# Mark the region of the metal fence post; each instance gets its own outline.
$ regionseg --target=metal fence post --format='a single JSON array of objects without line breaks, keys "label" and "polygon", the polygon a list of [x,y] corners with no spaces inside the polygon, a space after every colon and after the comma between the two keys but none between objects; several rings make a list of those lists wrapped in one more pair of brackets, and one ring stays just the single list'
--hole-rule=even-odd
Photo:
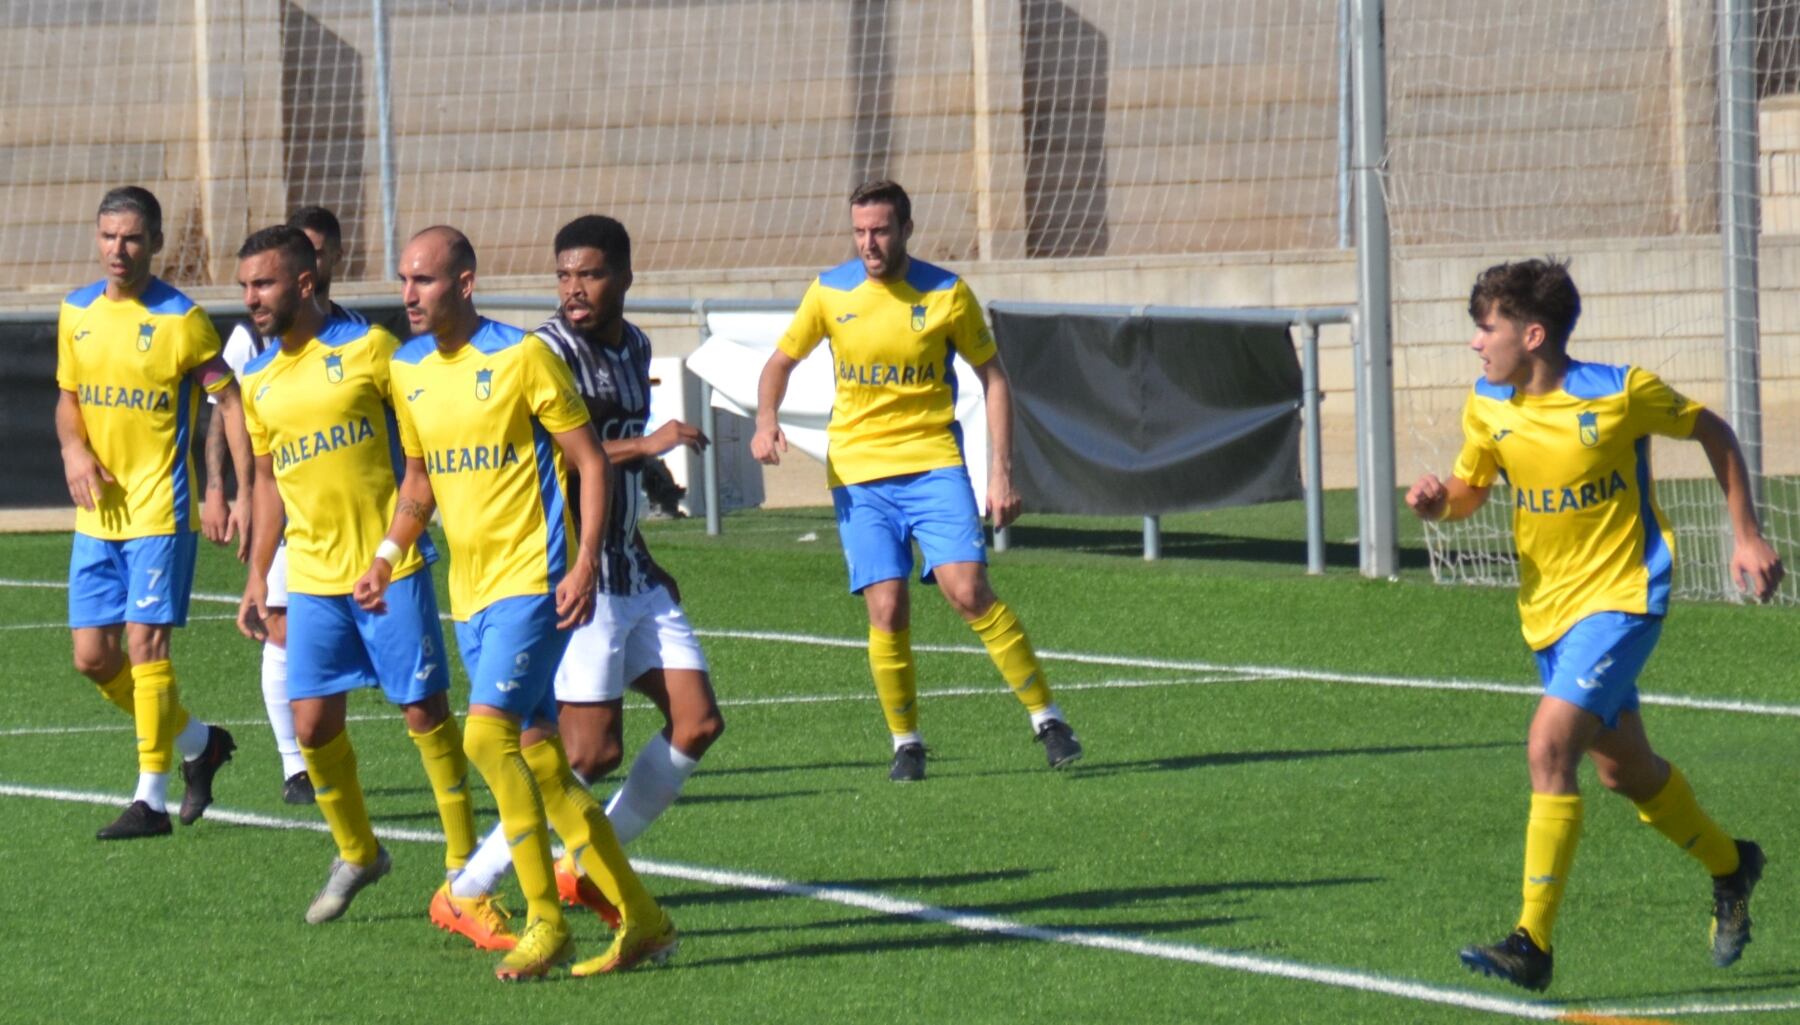
[{"label": "metal fence post", "polygon": [[1160,516],[1154,515],[1143,516],[1143,558],[1147,561],[1155,561],[1161,558],[1161,545]]},{"label": "metal fence post", "polygon": [[1755,73],[1756,30],[1751,0],[1723,0],[1718,6],[1718,47],[1720,123],[1720,214],[1723,258],[1725,362],[1728,417],[1742,448],[1754,496],[1762,496],[1763,457],[1759,354],[1759,151]]},{"label": "metal fence post", "polygon": [[1356,59],[1356,95],[1355,158],[1357,185],[1357,249],[1358,317],[1361,340],[1356,379],[1360,427],[1366,435],[1358,477],[1362,573],[1367,577],[1394,577],[1398,563],[1396,524],[1391,309],[1390,231],[1382,177],[1386,156],[1384,28],[1384,0],[1352,0]]},{"label": "metal fence post", "polygon": [[[707,536],[718,536],[722,531],[718,454],[717,420],[713,402],[713,389],[703,378],[701,386],[701,429],[710,442],[702,453],[704,502]],[[699,321],[699,341],[703,345],[711,335],[707,317],[708,302],[703,299],[695,302],[694,309]]]},{"label": "metal fence post", "polygon": [[385,0],[371,0],[378,127],[378,152],[382,230],[382,254],[384,278],[393,280],[397,273],[397,190],[392,103],[391,68],[387,12]]},{"label": "metal fence post", "polygon": [[1308,319],[1302,323],[1304,441],[1303,450],[1305,485],[1305,515],[1307,527],[1307,572],[1312,575],[1324,574],[1325,569],[1324,546],[1324,493],[1322,483],[1322,455],[1321,400],[1318,371],[1319,345],[1319,326]]}]

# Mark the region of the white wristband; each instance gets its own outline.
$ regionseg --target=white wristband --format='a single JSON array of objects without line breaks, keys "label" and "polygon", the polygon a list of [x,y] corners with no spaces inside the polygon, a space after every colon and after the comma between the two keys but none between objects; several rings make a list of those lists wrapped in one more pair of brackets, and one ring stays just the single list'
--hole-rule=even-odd
[{"label": "white wristband", "polygon": [[388,538],[384,538],[377,547],[375,557],[387,561],[391,566],[397,566],[406,551]]}]

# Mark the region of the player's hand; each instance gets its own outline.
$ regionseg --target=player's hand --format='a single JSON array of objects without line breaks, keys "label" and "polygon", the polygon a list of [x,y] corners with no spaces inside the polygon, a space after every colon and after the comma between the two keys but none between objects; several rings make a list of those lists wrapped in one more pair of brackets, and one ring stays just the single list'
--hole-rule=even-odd
[{"label": "player's hand", "polygon": [[360,608],[371,613],[386,614],[385,593],[391,581],[392,567],[385,559],[375,558],[370,568],[353,586],[353,597]]},{"label": "player's hand", "polygon": [[1450,493],[1442,480],[1433,474],[1425,474],[1408,491],[1405,498],[1407,504],[1421,520],[1440,520],[1446,511]]},{"label": "player's hand", "polygon": [[574,564],[555,590],[556,607],[559,617],[556,629],[565,630],[584,625],[591,621],[594,612],[596,571],[593,560],[578,556]]},{"label": "player's hand", "polygon": [[250,502],[242,497],[231,501],[229,512],[225,540],[229,541],[235,536],[237,540],[237,558],[240,563],[248,563],[251,537],[250,533],[251,515]]},{"label": "player's hand", "polygon": [[89,511],[95,510],[106,485],[115,483],[115,479],[100,463],[86,444],[72,444],[62,449],[66,481],[72,501],[80,508]]},{"label": "player's hand", "polygon": [[1731,578],[1740,590],[1752,595],[1760,602],[1767,602],[1775,593],[1786,572],[1779,557],[1767,541],[1759,537],[1738,541],[1734,546],[1731,562]]},{"label": "player's hand", "polygon": [[1009,477],[991,477],[988,492],[988,510],[994,530],[1003,529],[1015,521],[1022,510],[1022,501],[1013,488]]},{"label": "player's hand", "polygon": [[268,612],[266,579],[260,578],[253,572],[247,583],[237,612],[237,626],[241,633],[249,639],[259,642],[267,641],[269,635],[267,625]]},{"label": "player's hand", "polygon": [[208,488],[203,499],[201,514],[201,532],[207,540],[216,544],[223,544],[228,540],[230,511],[222,488]]},{"label": "player's hand", "polygon": [[697,453],[703,452],[710,442],[706,435],[696,427],[679,420],[672,420],[665,423],[649,435],[646,440],[651,450],[650,454],[659,457],[666,454],[681,445],[685,445]]},{"label": "player's hand", "polygon": [[768,465],[780,465],[780,453],[788,451],[788,444],[783,431],[776,424],[765,427],[759,426],[752,438],[751,447],[752,456],[762,463]]}]

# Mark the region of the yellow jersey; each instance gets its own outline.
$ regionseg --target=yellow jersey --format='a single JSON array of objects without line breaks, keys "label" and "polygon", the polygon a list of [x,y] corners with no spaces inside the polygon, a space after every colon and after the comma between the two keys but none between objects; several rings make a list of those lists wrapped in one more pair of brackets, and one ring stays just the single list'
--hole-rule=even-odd
[{"label": "yellow jersey", "polygon": [[795,360],[804,359],[823,340],[830,341],[836,379],[832,417],[828,426],[827,475],[832,488],[962,464],[960,429],[954,417],[957,389],[953,363],[959,353],[974,367],[993,359],[997,351],[974,294],[955,273],[912,258],[902,279],[891,283],[869,278],[860,260],[852,260],[820,275],[809,287],[794,318],[777,347]]},{"label": "yellow jersey", "polygon": [[206,312],[176,289],[153,276],[139,297],[118,302],[107,297],[104,280],[70,293],[60,305],[56,380],[60,389],[76,394],[90,446],[99,462],[116,480],[104,487],[93,511],[77,508],[76,531],[101,539],[116,541],[197,530],[198,492],[190,452],[201,391],[220,391],[232,380],[227,371],[200,382],[193,373],[216,358],[222,345]]},{"label": "yellow jersey", "polygon": [[[403,472],[390,398],[389,364],[400,342],[385,329],[348,319],[330,319],[316,337],[294,351],[275,343],[245,364],[241,383],[246,422],[255,454],[272,458],[274,477],[285,507],[289,591],[324,596],[348,594],[372,561],[394,515],[398,476]],[[427,535],[394,566],[394,580],[418,571],[434,553]]]},{"label": "yellow jersey", "polygon": [[1703,407],[1676,392],[1654,374],[1636,367],[1571,362],[1560,390],[1534,397],[1478,379],[1463,409],[1464,443],[1452,472],[1473,487],[1488,487],[1502,474],[1512,487],[1514,538],[1522,565],[1518,602],[1525,641],[1536,651],[1548,647],[1582,618],[1602,610],[1661,616],[1667,612],[1676,542],[1667,517],[1656,502],[1650,463],[1650,434],[1688,438]]},{"label": "yellow jersey", "polygon": [[449,575],[453,618],[462,621],[503,598],[551,593],[567,571],[576,543],[563,458],[551,435],[582,427],[591,419],[567,365],[537,336],[483,318],[469,343],[448,356],[439,351],[434,335],[417,336],[396,351],[389,370],[405,455],[425,460],[451,555]]}]

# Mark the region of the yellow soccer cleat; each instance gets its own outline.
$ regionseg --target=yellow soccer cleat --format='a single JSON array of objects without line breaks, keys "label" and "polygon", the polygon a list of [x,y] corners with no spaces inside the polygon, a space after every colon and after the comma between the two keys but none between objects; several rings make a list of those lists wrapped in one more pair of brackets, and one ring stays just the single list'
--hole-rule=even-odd
[{"label": "yellow soccer cleat", "polygon": [[566,854],[555,863],[555,877],[559,898],[566,906],[582,905],[596,913],[610,929],[617,930],[621,923],[621,916],[617,908],[611,903],[593,880],[580,872],[572,856]]},{"label": "yellow soccer cleat", "polygon": [[565,922],[553,922],[543,919],[531,920],[513,948],[500,962],[495,971],[496,977],[504,982],[540,978],[573,959],[574,951],[572,936]]},{"label": "yellow soccer cleat", "polygon": [[454,896],[449,882],[445,882],[434,894],[429,907],[430,920],[439,929],[466,937],[480,950],[509,951],[514,949],[518,941],[506,921],[510,916],[494,897],[486,895],[466,898]]},{"label": "yellow soccer cleat", "polygon": [[578,977],[629,970],[647,962],[656,965],[664,964],[678,952],[680,942],[678,930],[665,913],[659,926],[652,928],[641,928],[631,925],[616,934],[612,945],[604,955],[578,963],[572,968],[572,974]]}]

